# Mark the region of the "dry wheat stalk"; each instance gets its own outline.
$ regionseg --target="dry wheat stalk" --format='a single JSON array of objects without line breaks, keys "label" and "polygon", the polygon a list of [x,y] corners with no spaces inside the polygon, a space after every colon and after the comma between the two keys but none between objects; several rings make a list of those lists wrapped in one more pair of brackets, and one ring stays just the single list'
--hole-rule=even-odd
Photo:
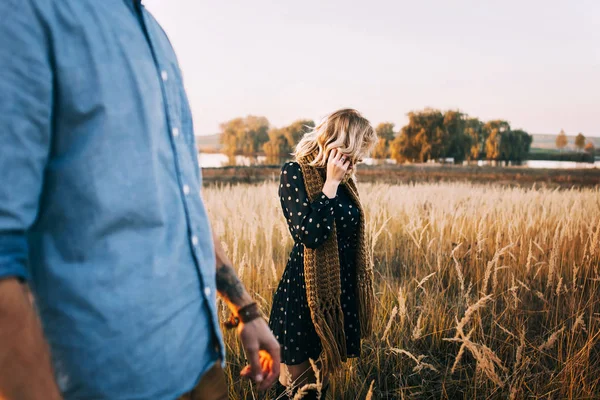
[{"label": "dry wheat stalk", "polygon": [[595,233],[590,242],[591,243],[590,245],[589,252],[591,256],[595,256],[596,253],[600,244],[600,217],[598,217],[598,221],[596,223],[596,229]]},{"label": "dry wheat stalk", "polygon": [[427,282],[430,278],[434,276],[437,272],[434,272],[426,276],[420,281],[416,281],[416,278],[415,280],[417,283],[417,288],[418,288],[422,289],[424,293],[427,293],[425,289],[422,285]]},{"label": "dry wheat stalk", "polygon": [[505,372],[507,370],[502,364],[500,360],[493,351],[486,346],[476,344],[467,338],[461,330],[458,338],[446,338],[442,340],[460,342],[464,344],[466,349],[469,350],[477,362],[477,369],[485,375],[498,386],[502,387],[505,384],[495,371],[495,365],[496,365]]},{"label": "dry wheat stalk", "polygon": [[519,346],[517,347],[515,359],[515,364],[514,369],[516,370],[521,365],[523,354],[523,352],[525,348],[525,329],[522,329],[519,338]]},{"label": "dry wheat stalk", "polygon": [[482,286],[482,290],[484,294],[488,294],[487,289],[489,280],[494,269],[498,264],[499,259],[507,250],[513,246],[513,244],[509,244],[509,245],[496,251],[492,259],[487,264],[484,276],[484,280]]},{"label": "dry wheat stalk", "polygon": [[403,325],[406,318],[408,318],[408,311],[406,303],[407,301],[405,290],[406,289],[400,288],[398,292],[398,312],[400,320],[400,325],[401,323],[400,329]]},{"label": "dry wheat stalk", "polygon": [[314,390],[317,391],[317,399],[320,399],[321,394],[316,384],[312,383],[308,383],[300,387],[296,393],[293,398],[293,400],[300,400],[304,398],[309,392],[310,390]]},{"label": "dry wheat stalk", "polygon": [[560,223],[556,227],[550,255],[550,258],[548,267],[548,271],[547,288],[550,288],[554,282],[554,278],[557,271],[556,271],[559,266],[559,243],[561,232],[562,227]]},{"label": "dry wheat stalk", "polygon": [[[452,367],[451,370],[451,374],[454,374],[461,360],[463,355],[466,348],[466,344],[463,342],[460,347]],[[467,341],[468,339],[469,341],[471,337],[473,332],[474,332],[474,327],[466,336]]]},{"label": "dry wheat stalk", "polygon": [[575,333],[579,331],[580,329],[584,331],[585,332],[587,332],[587,329],[584,318],[584,314],[582,312],[577,318],[572,328],[572,332]]},{"label": "dry wheat stalk", "polygon": [[386,339],[391,328],[393,322],[398,313],[398,308],[399,307],[395,306],[394,307],[391,314],[383,334],[382,339],[383,340],[385,340]]},{"label": "dry wheat stalk", "polygon": [[557,284],[556,291],[556,296],[559,298],[563,290],[563,278],[564,277],[560,276]]},{"label": "dry wheat stalk", "polygon": [[525,270],[527,274],[530,272],[532,264],[533,259],[534,259],[532,251],[532,241],[530,241],[529,244],[529,250],[528,254],[527,259]]},{"label": "dry wheat stalk", "polygon": [[519,390],[516,386],[512,386],[510,390],[509,399],[510,400],[516,400],[517,398],[518,393],[519,395]]},{"label": "dry wheat stalk", "polygon": [[465,297],[465,283],[464,276],[462,272],[462,268],[455,255],[456,250],[463,244],[459,243],[451,252],[451,256],[454,262],[455,267],[460,285],[461,293],[462,297]]},{"label": "dry wheat stalk", "polygon": [[555,345],[558,340],[559,335],[565,330],[565,326],[562,326],[561,328],[556,331],[549,337],[547,341],[538,347],[539,352],[540,351],[544,351],[552,349]]},{"label": "dry wheat stalk", "polygon": [[413,367],[413,372],[419,372],[425,368],[435,372],[440,372],[431,364],[421,361],[427,357],[424,355],[420,355],[417,357],[408,351],[403,349],[395,348],[390,348],[391,351],[397,354],[403,354],[407,356],[413,360],[416,364],[414,368]]},{"label": "dry wheat stalk", "polygon": [[423,313],[421,313],[418,318],[415,327],[413,328],[412,337],[413,340],[417,340],[421,338],[423,333],[423,329],[422,322]]},{"label": "dry wheat stalk", "polygon": [[575,265],[573,269],[572,280],[572,288],[573,292],[576,292],[578,287],[577,283],[577,279],[580,267],[576,265]]},{"label": "dry wheat stalk", "polygon": [[463,332],[465,326],[470,320],[474,313],[485,306],[487,302],[493,298],[493,294],[490,294],[481,298],[474,304],[468,307],[463,317],[460,321],[456,326],[457,334],[458,336],[458,332]]},{"label": "dry wheat stalk", "polygon": [[365,400],[372,400],[373,396],[374,384],[374,380],[372,380],[372,381],[369,388],[368,392],[365,398]]}]

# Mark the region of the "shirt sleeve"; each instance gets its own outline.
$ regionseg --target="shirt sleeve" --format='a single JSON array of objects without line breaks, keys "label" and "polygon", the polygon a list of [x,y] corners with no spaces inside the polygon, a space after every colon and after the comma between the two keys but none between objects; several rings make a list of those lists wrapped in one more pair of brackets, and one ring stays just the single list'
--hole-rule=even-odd
[{"label": "shirt sleeve", "polygon": [[334,207],[337,202],[337,196],[331,200],[321,192],[312,203],[310,202],[305,188],[301,168],[297,163],[286,163],[283,168],[280,179],[280,185],[279,192],[282,208],[288,224],[291,233],[295,240],[300,242],[309,248],[317,248],[323,244],[328,238],[332,231],[334,220]]},{"label": "shirt sleeve", "polygon": [[26,233],[36,219],[44,172],[49,152],[52,108],[52,71],[50,67],[48,37],[30,1],[5,0],[0,3],[0,88],[0,278],[15,277],[23,280],[27,279],[27,259],[28,255]]}]

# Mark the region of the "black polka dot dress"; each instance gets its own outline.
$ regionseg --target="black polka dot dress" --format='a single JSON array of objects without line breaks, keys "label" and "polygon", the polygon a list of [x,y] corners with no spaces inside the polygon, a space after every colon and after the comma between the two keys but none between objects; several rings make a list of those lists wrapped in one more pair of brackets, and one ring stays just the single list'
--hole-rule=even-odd
[{"label": "black polka dot dress", "polygon": [[321,343],[313,325],[307,300],[304,273],[304,247],[317,248],[323,244],[331,233],[335,221],[337,231],[340,264],[341,298],[348,357],[358,357],[360,352],[360,330],[355,292],[356,284],[355,261],[358,229],[360,214],[357,206],[353,204],[343,184],[339,186],[337,196],[331,200],[321,193],[313,203],[309,201],[304,184],[300,165],[293,162],[284,165],[281,174],[279,192],[282,209],[295,243],[281,280],[274,295],[269,324],[281,346],[282,362],[288,365],[300,364],[310,358],[317,359],[321,351]]}]

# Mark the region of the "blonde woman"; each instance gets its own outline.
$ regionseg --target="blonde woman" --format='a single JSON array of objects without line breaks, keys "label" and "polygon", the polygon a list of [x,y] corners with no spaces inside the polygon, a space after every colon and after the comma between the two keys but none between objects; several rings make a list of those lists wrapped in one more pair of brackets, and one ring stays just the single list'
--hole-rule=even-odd
[{"label": "blonde woman", "polygon": [[[283,369],[280,379],[279,394],[285,390],[290,395],[302,385],[316,381],[309,360],[316,360],[325,382],[328,374],[340,368],[348,358],[360,356],[360,340],[371,333],[374,298],[372,286],[373,274],[371,260],[366,241],[364,214],[353,177],[356,164],[369,153],[378,139],[370,123],[357,110],[343,109],[331,114],[319,125],[305,135],[296,148],[295,161],[283,165],[280,181],[279,192],[282,209],[295,243],[281,280],[275,293],[269,324],[281,346]],[[304,399],[318,398],[319,392],[312,389]],[[320,398],[324,399],[326,384],[321,389]]]}]

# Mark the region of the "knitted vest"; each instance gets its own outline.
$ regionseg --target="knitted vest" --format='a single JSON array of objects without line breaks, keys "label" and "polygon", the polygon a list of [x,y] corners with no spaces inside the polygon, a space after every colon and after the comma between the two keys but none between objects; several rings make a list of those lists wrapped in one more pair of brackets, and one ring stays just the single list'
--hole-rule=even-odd
[{"label": "knitted vest", "polygon": [[[341,294],[340,265],[336,227],[334,222],[331,233],[323,245],[316,249],[304,248],[304,272],[307,298],[312,320],[322,345],[321,362],[325,373],[329,373],[340,367],[347,359],[346,344],[344,328],[344,318],[340,298]],[[344,181],[351,199],[360,211],[360,220],[358,230],[358,239],[355,265],[357,274],[356,291],[359,318],[362,339],[371,334],[373,327],[374,301],[372,261],[366,235],[364,211],[360,202],[357,188],[354,180],[351,178]],[[310,202],[315,201],[323,188],[325,179],[321,171],[304,161],[299,160],[303,175],[304,183]]]}]

